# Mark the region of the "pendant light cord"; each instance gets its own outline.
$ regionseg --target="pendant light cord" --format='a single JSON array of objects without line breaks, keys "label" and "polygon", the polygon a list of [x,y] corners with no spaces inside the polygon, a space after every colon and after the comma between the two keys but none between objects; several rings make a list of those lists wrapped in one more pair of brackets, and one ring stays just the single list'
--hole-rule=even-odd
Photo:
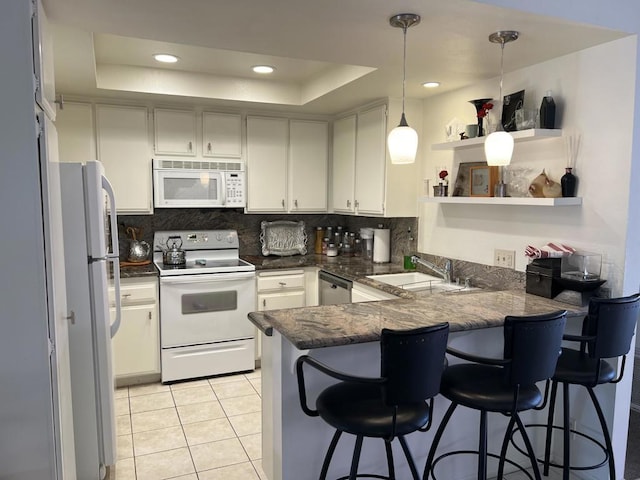
[{"label": "pendant light cord", "polygon": [[504,58],[504,53],[505,41],[503,37],[500,43],[501,47],[500,77],[499,90],[499,100],[501,103],[501,113],[498,119],[498,123],[496,131],[504,131],[502,123],[502,118],[504,110],[503,87],[503,78],[504,74],[503,70]]},{"label": "pendant light cord", "polygon": [[403,68],[402,101],[402,113],[404,117],[405,110],[405,99],[406,77],[406,40],[407,28],[406,24],[403,28]]}]

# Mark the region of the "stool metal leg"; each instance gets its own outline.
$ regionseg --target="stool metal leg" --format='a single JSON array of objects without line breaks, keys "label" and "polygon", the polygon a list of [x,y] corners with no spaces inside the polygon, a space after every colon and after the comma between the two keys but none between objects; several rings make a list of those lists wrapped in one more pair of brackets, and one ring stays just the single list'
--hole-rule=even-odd
[{"label": "stool metal leg", "polygon": [[438,445],[441,439],[443,433],[451,417],[457,406],[456,402],[451,404],[441,422],[435,435],[430,449],[428,455],[423,476],[423,480],[428,480],[430,471],[433,479],[432,465]]},{"label": "stool metal leg", "polygon": [[391,442],[384,439],[387,460],[388,468],[388,475],[390,480],[395,480],[395,472],[393,456],[391,444]]},{"label": "stool metal leg", "polygon": [[340,430],[336,430],[333,437],[324,459],[319,480],[325,480],[327,475],[328,470],[333,454],[334,453],[338,442],[342,433]]},{"label": "stool metal leg", "polygon": [[487,412],[481,409],[480,414],[479,445],[478,466],[478,480],[487,480]]},{"label": "stool metal leg", "polygon": [[536,456],[535,455],[531,442],[527,433],[524,425],[519,415],[515,412],[514,416],[517,423],[518,427],[522,433],[522,436],[533,468],[534,476],[536,480],[541,480],[541,477]]},{"label": "stool metal leg", "polygon": [[504,466],[509,440],[511,437],[513,429],[515,422],[515,416],[511,415],[509,423],[506,430],[500,454],[499,463],[498,467],[497,480],[503,480]]},{"label": "stool metal leg", "polygon": [[543,472],[544,476],[548,476],[550,467],[550,456],[553,427],[555,409],[555,405],[557,392],[558,382],[554,381],[552,383],[551,396],[549,406],[548,419],[546,431],[545,447],[544,460],[544,468]]},{"label": "stool metal leg", "polygon": [[563,424],[563,480],[569,480],[570,476],[570,434],[571,436],[570,427],[570,408],[569,385],[568,383],[563,383],[563,409],[564,407]]},{"label": "stool metal leg", "polygon": [[592,387],[586,387],[588,391],[597,413],[603,433],[604,438],[608,456],[609,470],[610,480],[616,480],[615,465],[612,444],[609,431],[602,410]]},{"label": "stool metal leg", "polygon": [[408,463],[414,480],[420,480],[418,474],[414,461],[405,439],[404,436],[399,436],[398,439],[401,445]]},{"label": "stool metal leg", "polygon": [[350,473],[349,480],[356,480],[357,476],[357,472],[360,455],[363,441],[363,436],[357,434],[354,450],[351,467]]}]

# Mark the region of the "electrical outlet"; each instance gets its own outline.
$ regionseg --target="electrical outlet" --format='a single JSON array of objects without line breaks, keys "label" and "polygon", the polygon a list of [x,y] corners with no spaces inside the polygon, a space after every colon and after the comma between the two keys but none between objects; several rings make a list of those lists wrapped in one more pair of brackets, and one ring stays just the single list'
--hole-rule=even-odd
[{"label": "electrical outlet", "polygon": [[509,268],[514,269],[515,267],[515,251],[508,250],[494,249],[494,266]]}]

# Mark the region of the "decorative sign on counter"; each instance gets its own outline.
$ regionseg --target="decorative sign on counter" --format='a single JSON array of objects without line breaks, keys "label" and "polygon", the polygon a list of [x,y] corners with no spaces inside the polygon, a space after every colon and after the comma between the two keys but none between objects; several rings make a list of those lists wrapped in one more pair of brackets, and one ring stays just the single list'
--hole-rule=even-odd
[{"label": "decorative sign on counter", "polygon": [[290,221],[276,221],[272,222],[262,221],[261,226],[260,242],[262,247],[262,254],[265,256],[274,255],[281,256],[304,255],[307,253],[307,235],[305,229],[305,225],[303,221],[298,222]]}]

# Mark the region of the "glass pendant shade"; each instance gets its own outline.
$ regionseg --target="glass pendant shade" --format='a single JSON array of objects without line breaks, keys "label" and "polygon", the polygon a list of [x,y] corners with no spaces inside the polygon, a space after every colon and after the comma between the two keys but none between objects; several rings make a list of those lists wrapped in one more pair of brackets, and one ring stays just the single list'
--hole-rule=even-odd
[{"label": "glass pendant shade", "polygon": [[484,143],[484,147],[486,160],[489,166],[505,166],[510,164],[514,147],[514,139],[508,132],[502,131],[496,131],[487,136]]},{"label": "glass pendant shade", "polygon": [[387,141],[391,160],[393,164],[409,164],[414,162],[416,157],[418,142],[418,136],[416,131],[407,125],[408,126],[399,126],[395,128],[389,133]]}]

